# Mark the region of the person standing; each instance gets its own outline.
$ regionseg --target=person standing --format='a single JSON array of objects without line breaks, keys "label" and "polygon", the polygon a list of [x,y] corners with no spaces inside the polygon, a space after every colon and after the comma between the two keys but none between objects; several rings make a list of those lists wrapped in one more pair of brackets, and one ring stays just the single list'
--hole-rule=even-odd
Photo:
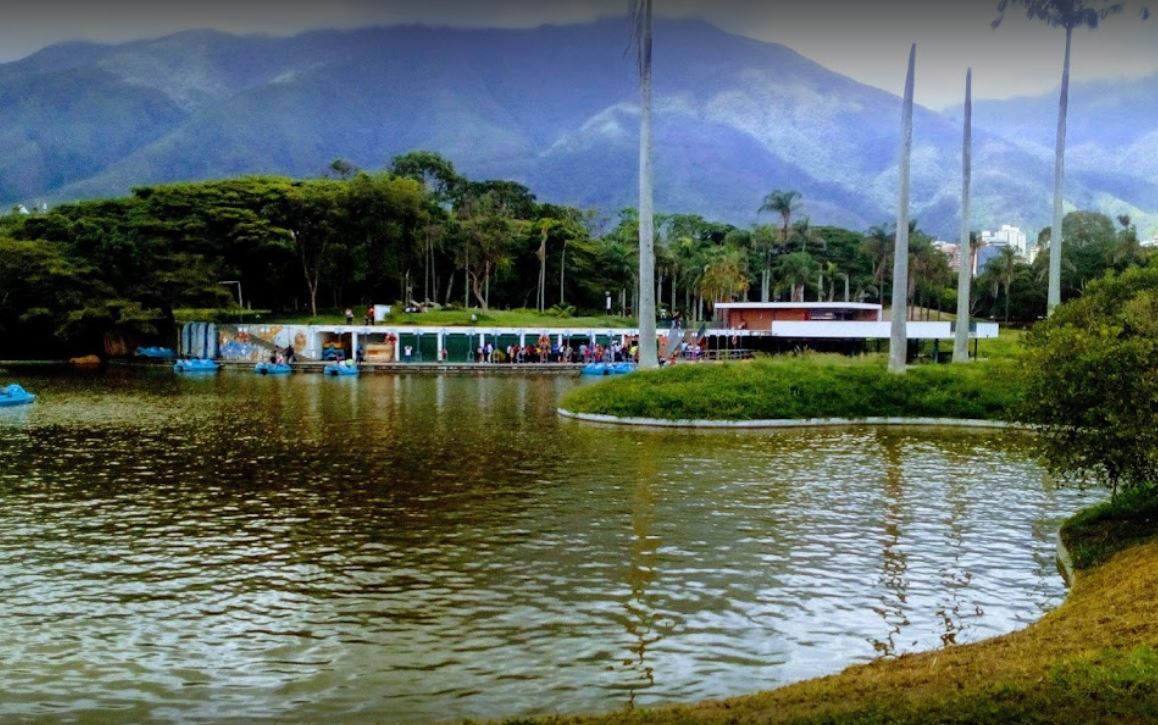
[{"label": "person standing", "polygon": [[348,325],[352,325],[354,316],[353,310],[351,308],[347,307],[345,311],[346,323]]}]

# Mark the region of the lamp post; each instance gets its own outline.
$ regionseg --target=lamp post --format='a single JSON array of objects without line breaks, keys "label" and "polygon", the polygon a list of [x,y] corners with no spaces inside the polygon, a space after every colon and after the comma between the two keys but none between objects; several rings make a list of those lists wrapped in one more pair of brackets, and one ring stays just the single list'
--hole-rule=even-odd
[{"label": "lamp post", "polygon": [[218,283],[224,285],[237,285],[237,293],[239,308],[244,311],[241,282],[238,280],[223,280]]}]

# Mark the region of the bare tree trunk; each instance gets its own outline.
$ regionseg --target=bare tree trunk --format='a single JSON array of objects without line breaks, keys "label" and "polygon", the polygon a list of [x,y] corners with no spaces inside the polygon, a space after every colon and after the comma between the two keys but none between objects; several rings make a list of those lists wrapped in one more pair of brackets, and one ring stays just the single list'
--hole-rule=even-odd
[{"label": "bare tree trunk", "polygon": [[644,17],[640,43],[641,106],[640,173],[640,247],[639,284],[640,296],[638,314],[640,336],[639,345],[639,368],[658,368],[658,357],[656,345],[656,315],[654,269],[654,221],[653,198],[652,155],[652,0],[642,0]]},{"label": "bare tree trunk", "polygon": [[559,287],[559,304],[561,308],[565,303],[564,280],[565,282],[565,260],[567,245],[566,239],[564,240],[561,253]]},{"label": "bare tree trunk", "polygon": [[545,309],[546,266],[546,231],[544,230],[542,234],[538,255],[540,261],[540,265],[537,294],[537,304],[538,310],[541,314]]},{"label": "bare tree trunk", "polygon": [[908,218],[910,165],[912,138],[912,115],[915,60],[915,43],[910,50],[901,121],[901,145],[899,165],[899,184],[892,300],[892,318],[890,342],[889,371],[896,374],[904,374],[907,355],[907,323],[906,319],[908,283],[908,248],[909,222]]},{"label": "bare tree trunk", "polygon": [[1066,126],[1072,27],[1066,27],[1066,41],[1059,104],[1055,153],[1053,220],[1051,234],[1047,304],[1047,315],[1051,314],[1060,301],[1060,286],[1063,233],[1063,191],[1064,181]]},{"label": "bare tree trunk", "polygon": [[961,213],[962,217],[958,256],[959,260],[956,323],[954,342],[953,363],[968,362],[969,307],[971,284],[971,266],[968,262],[971,258],[970,221],[971,185],[971,67],[967,72],[965,88],[964,123],[962,160],[963,164],[963,179]]}]

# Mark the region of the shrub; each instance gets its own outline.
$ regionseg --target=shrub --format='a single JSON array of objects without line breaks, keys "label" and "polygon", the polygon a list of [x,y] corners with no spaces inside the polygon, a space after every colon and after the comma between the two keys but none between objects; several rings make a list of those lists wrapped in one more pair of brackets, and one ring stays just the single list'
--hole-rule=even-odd
[{"label": "shrub", "polygon": [[1043,425],[1041,454],[1044,464],[1056,474],[1093,478],[1117,494],[1120,489],[1154,490],[1158,477],[1158,268],[1131,268],[1119,276],[1108,276],[1090,285],[1082,297],[1059,306],[1049,320],[1039,324],[1028,334],[1022,363],[1027,387],[1020,413],[1025,419]]}]

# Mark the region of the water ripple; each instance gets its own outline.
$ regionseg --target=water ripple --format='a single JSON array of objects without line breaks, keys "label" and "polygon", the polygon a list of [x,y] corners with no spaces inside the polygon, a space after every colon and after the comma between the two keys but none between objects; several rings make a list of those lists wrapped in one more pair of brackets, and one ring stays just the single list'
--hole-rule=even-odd
[{"label": "water ripple", "polygon": [[557,420],[552,411],[568,380],[371,377],[340,388],[310,375],[277,381],[239,373],[194,382],[152,373],[38,380],[42,400],[24,415],[0,423],[0,569],[5,685],[0,718],[171,722],[365,720],[404,722],[600,710],[719,697],[833,672],[853,662],[972,641],[1021,626],[1056,605],[1064,593],[1051,553],[1056,524],[1091,495],[1051,488],[1008,433],[868,429],[704,433],[603,429]]}]

